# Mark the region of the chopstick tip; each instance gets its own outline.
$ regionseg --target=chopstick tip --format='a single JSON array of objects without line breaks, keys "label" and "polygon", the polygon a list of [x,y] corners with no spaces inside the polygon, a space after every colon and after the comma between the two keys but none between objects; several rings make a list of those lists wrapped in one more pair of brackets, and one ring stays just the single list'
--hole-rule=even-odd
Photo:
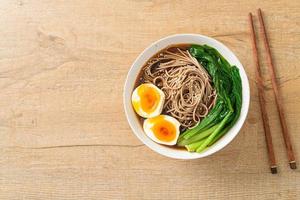
[{"label": "chopstick tip", "polygon": [[261,8],[259,8],[258,7],[257,12],[260,17],[262,15],[262,11]]},{"label": "chopstick tip", "polygon": [[297,168],[296,163],[295,161],[292,161],[288,164],[290,164],[290,168],[292,169],[296,169]]},{"label": "chopstick tip", "polygon": [[277,174],[277,166],[271,166],[270,168],[271,170],[272,175],[273,174]]}]

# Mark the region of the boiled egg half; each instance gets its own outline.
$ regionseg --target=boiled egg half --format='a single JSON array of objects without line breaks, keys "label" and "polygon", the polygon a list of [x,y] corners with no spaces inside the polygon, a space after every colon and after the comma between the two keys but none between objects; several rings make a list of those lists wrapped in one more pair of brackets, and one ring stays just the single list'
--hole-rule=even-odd
[{"label": "boiled egg half", "polygon": [[138,86],[134,91],[132,95],[132,104],[134,109],[136,113],[142,117],[147,118],[149,118],[157,116],[161,114],[163,107],[165,99],[165,95],[162,90],[161,90],[156,86],[150,83],[146,83]]},{"label": "boiled egg half", "polygon": [[154,141],[160,144],[169,145],[175,145],[179,136],[180,132],[179,127],[180,127],[180,123],[174,118],[170,116],[166,115],[160,115],[155,117],[147,119],[144,121],[143,128],[146,135]]}]

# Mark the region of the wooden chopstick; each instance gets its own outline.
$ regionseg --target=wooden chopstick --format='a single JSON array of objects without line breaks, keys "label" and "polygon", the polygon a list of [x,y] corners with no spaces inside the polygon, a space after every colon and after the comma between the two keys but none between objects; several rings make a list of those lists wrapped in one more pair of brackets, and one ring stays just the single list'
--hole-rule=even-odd
[{"label": "wooden chopstick", "polygon": [[276,76],[273,63],[268,40],[266,33],[266,31],[262,14],[261,9],[258,9],[258,14],[261,30],[261,36],[263,37],[265,49],[267,53],[267,60],[269,68],[269,73],[270,73],[273,90],[277,107],[279,115],[281,125],[282,129],[282,134],[284,139],[285,145],[287,152],[288,157],[291,170],[292,169],[296,169],[296,163],[289,134],[288,131],[284,114],[284,110],[282,104],[283,106],[279,93],[278,86],[276,80]]},{"label": "wooden chopstick", "polygon": [[256,67],[255,69],[256,83],[258,90],[259,101],[261,110],[261,115],[263,120],[263,124],[266,141],[267,148],[268,152],[269,162],[272,175],[277,173],[277,168],[274,151],[273,146],[271,133],[269,123],[269,121],[266,109],[265,96],[263,85],[263,79],[262,79],[260,67],[259,62],[258,53],[256,41],[256,37],[253,22],[252,13],[249,13],[249,17],[250,31],[252,42],[253,56]]}]

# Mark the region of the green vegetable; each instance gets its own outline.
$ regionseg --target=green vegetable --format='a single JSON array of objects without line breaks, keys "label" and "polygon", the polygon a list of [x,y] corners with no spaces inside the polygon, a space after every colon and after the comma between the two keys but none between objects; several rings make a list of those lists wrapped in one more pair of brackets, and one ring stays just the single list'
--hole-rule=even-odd
[{"label": "green vegetable", "polygon": [[217,93],[217,97],[216,104],[209,113],[195,128],[186,130],[185,132],[180,135],[177,145],[186,147],[190,151],[194,151],[201,152],[208,146],[212,145],[228,131],[235,123],[239,117],[242,104],[242,84],[238,68],[235,66],[231,66],[223,56],[215,49],[206,45],[192,45],[189,50],[192,56],[196,58],[201,65],[205,68],[212,78],[212,82]]},{"label": "green vegetable", "polygon": [[190,152],[195,152],[205,141],[205,139],[201,140],[197,142],[187,145],[185,145],[186,149]]},{"label": "green vegetable", "polygon": [[185,146],[185,145],[193,143],[199,141],[208,136],[217,128],[217,125],[216,125],[212,127],[204,131],[203,131],[199,134],[197,134],[190,138],[185,140],[178,141],[177,145],[180,146]]},{"label": "green vegetable", "polygon": [[216,130],[204,141],[196,151],[199,152],[203,151],[208,145],[209,143],[213,141],[214,137],[215,138],[225,125],[230,117],[232,116],[232,112],[229,112],[226,116],[218,126]]}]

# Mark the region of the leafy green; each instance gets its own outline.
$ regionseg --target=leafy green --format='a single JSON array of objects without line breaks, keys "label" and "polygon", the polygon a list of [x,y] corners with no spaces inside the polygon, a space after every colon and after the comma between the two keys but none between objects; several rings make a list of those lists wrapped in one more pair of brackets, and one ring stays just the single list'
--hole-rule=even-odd
[{"label": "leafy green", "polygon": [[190,144],[194,142],[196,142],[203,139],[204,138],[210,135],[217,127],[217,125],[214,126],[206,130],[201,132],[201,134],[196,134],[195,136],[188,139],[183,140],[179,141],[178,141],[177,145],[180,146],[184,146],[188,144]]},{"label": "leafy green", "polygon": [[206,147],[211,145],[224,135],[235,123],[239,117],[242,104],[242,84],[238,68],[235,66],[231,66],[223,56],[215,49],[206,45],[192,45],[189,50],[192,56],[196,58],[201,65],[205,68],[212,78],[212,82],[217,93],[217,97],[216,104],[209,113],[197,126],[192,129],[189,129],[180,135],[177,145],[186,147],[190,151],[195,151],[199,152],[203,151]]},{"label": "leafy green", "polygon": [[206,139],[205,138],[201,140],[191,144],[187,145],[185,145],[186,149],[190,152],[194,152],[204,143]]}]

